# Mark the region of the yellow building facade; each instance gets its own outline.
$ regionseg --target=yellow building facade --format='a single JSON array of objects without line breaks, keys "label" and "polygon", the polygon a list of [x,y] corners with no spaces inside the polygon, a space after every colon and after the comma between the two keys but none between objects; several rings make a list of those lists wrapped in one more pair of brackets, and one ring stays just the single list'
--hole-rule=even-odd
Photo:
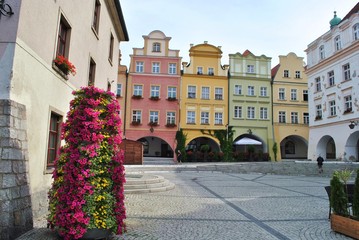
[{"label": "yellow building facade", "polygon": [[305,69],[303,57],[299,57],[294,53],[292,52],[285,56],[279,56],[279,64],[272,69],[272,88],[273,92],[272,96],[273,108],[273,116],[274,138],[278,148],[277,159],[296,159],[301,158],[306,159],[307,157],[309,130],[308,97],[308,92],[307,77],[305,73]]},{"label": "yellow building facade", "polygon": [[219,152],[220,150],[219,143],[217,139],[203,132],[226,129],[228,122],[228,65],[221,66],[222,50],[219,48],[205,42],[203,44],[191,45],[189,52],[190,59],[190,63],[182,62],[183,70],[181,88],[180,107],[181,111],[180,122],[180,126],[187,137],[187,150],[199,151],[202,145],[209,144],[210,151]]}]

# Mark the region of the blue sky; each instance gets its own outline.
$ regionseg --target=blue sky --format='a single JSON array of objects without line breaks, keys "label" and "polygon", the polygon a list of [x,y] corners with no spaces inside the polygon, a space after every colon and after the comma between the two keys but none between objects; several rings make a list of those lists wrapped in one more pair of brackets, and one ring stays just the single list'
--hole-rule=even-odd
[{"label": "blue sky", "polygon": [[304,51],[310,43],[319,37],[330,29],[329,21],[333,18],[334,10],[341,19],[357,4],[357,0],[316,0],[312,1],[294,0],[193,0],[120,0],[123,13],[130,40],[119,45],[122,52],[122,59],[121,64],[129,66],[132,48],[142,48],[144,44],[142,36],[147,35],[154,30],[160,30],[168,37],[172,38],[170,42],[170,49],[180,50],[180,55],[183,61],[189,61],[189,52],[190,44],[199,44],[205,41],[215,46],[222,46],[223,55],[221,64],[228,64],[228,54],[239,52],[242,53],[247,49],[257,56],[262,54],[272,58],[272,69],[279,61],[278,55],[286,55],[292,51],[306,60],[306,55]]}]

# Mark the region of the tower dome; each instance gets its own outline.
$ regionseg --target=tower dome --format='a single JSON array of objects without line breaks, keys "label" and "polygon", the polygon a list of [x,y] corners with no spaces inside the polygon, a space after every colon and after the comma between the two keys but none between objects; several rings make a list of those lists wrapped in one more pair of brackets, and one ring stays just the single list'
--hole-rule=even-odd
[{"label": "tower dome", "polygon": [[341,22],[341,18],[337,17],[336,12],[335,10],[334,12],[334,16],[332,20],[330,20],[330,28],[332,28],[337,25]]}]

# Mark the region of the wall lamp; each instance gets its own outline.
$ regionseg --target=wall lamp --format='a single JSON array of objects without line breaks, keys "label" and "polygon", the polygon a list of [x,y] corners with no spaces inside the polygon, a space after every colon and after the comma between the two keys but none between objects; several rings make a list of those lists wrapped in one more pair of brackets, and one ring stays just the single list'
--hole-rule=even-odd
[{"label": "wall lamp", "polygon": [[355,121],[350,121],[349,128],[351,129],[355,129],[353,128],[359,124],[359,120]]},{"label": "wall lamp", "polygon": [[11,6],[5,3],[5,0],[0,0],[0,15],[9,16],[13,15],[15,13],[12,10]]}]

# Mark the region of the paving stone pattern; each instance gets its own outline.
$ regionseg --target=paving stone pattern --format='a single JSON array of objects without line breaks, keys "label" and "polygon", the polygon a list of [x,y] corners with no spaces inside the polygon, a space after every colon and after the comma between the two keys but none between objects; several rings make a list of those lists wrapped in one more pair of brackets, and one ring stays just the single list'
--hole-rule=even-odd
[{"label": "paving stone pattern", "polygon": [[[157,173],[176,185],[175,189],[165,192],[142,194],[126,194],[127,220],[127,233],[121,236],[113,236],[112,240],[164,240],[181,239],[185,240],[244,239],[258,239],[262,240],[283,239],[352,239],[331,231],[328,219],[328,198],[323,187],[329,184],[330,179],[326,177],[273,175],[252,173],[252,174],[214,172],[210,171],[184,171],[180,172],[172,171]],[[57,239],[57,237],[44,227],[32,230],[17,240],[30,239]]]}]

